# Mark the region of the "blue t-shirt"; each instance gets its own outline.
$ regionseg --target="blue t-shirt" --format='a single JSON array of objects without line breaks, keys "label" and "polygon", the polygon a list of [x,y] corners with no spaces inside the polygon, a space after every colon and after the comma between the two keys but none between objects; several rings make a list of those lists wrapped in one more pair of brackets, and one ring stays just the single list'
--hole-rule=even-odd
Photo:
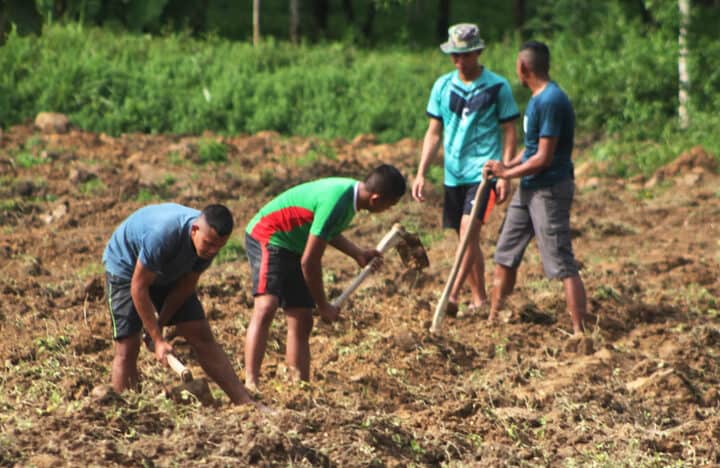
[{"label": "blue t-shirt", "polygon": [[485,68],[474,82],[466,84],[460,80],[457,70],[442,76],[434,83],[426,110],[426,114],[443,122],[444,165],[444,184],[450,186],[455,186],[482,182],[482,168],[487,160],[502,160],[502,133],[500,124],[515,119],[520,115],[508,81],[504,78]]},{"label": "blue t-shirt", "polygon": [[547,187],[574,176],[573,164],[571,158],[573,148],[575,119],[572,105],[568,97],[556,83],[551,81],[546,86],[540,93],[529,100],[525,113],[523,124],[525,135],[525,150],[521,160],[525,161],[538,152],[539,139],[543,137],[557,137],[558,139],[554,155],[550,166],[541,172],[528,176],[521,177],[521,186],[527,188],[536,188]]},{"label": "blue t-shirt", "polygon": [[131,279],[138,259],[146,267],[158,275],[153,285],[165,286],[171,284],[188,272],[205,270],[212,261],[198,257],[190,236],[191,224],[201,215],[200,211],[177,204],[165,203],[141,208],[132,214],[116,228],[105,249],[103,256],[103,262],[107,271],[116,276],[129,280]]}]

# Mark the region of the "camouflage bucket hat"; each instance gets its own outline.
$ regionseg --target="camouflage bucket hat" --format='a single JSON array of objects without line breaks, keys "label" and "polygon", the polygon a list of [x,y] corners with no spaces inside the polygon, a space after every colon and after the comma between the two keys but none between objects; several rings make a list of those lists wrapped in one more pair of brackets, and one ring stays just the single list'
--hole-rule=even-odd
[{"label": "camouflage bucket hat", "polygon": [[483,40],[479,37],[479,29],[477,25],[469,23],[462,23],[451,26],[448,31],[448,41],[440,45],[441,51],[447,54],[458,53],[465,53],[484,49],[485,45]]}]

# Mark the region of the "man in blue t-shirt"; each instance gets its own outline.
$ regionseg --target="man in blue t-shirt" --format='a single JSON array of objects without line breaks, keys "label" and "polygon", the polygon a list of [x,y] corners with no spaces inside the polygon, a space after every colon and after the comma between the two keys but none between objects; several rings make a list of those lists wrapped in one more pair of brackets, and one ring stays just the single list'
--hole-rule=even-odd
[{"label": "man in blue t-shirt", "polygon": [[549,76],[550,52],[544,43],[529,40],[520,49],[516,63],[517,75],[522,84],[533,92],[524,115],[525,149],[510,161],[504,163],[492,161],[485,165],[485,175],[509,178],[521,177],[521,183],[508,208],[495,253],[496,269],[489,320],[495,320],[505,298],[514,288],[518,268],[526,247],[533,236],[536,237],[545,275],[562,280],[568,309],[575,335],[582,335],[587,295],[572,252],[570,228],[570,210],[574,194],[574,175],[571,157],[573,146],[575,117],[572,106],[566,94]]},{"label": "man in blue t-shirt", "polygon": [[[426,110],[430,120],[424,139],[420,162],[412,188],[413,199],[424,202],[425,174],[441,143],[444,149],[444,192],[443,227],[455,229],[461,239],[471,227],[470,215],[477,190],[483,179],[482,167],[490,160],[509,160],[514,156],[516,145],[515,120],[520,116],[508,80],[484,67],[477,61],[485,45],[475,24],[462,23],[450,27],[448,41],[440,46],[443,52],[450,55],[456,70],[440,77],[434,83]],[[450,291],[446,314],[452,317],[458,313],[458,297],[466,276],[471,289],[472,301],[468,310],[479,310],[487,305],[484,277],[484,261],[480,246],[480,228],[470,230],[470,238],[456,279]],[[481,198],[477,216],[480,221],[486,221],[497,195],[498,202],[503,202],[509,194],[510,186],[508,180],[500,179],[488,197]]]},{"label": "man in blue t-shirt", "polygon": [[162,325],[175,325],[178,334],[185,337],[196,352],[202,368],[225,392],[235,404],[252,403],[251,399],[233,369],[230,361],[212,334],[202,306],[196,294],[196,286],[201,273],[208,268],[214,257],[227,241],[233,229],[233,217],[224,205],[209,205],[202,211],[171,203],[142,207],[124,220],[113,233],[104,251],[103,260],[106,271],[107,296],[112,322],[115,347],[111,378],[113,389],[118,392],[138,387],[139,379],[137,361],[144,328],[153,343],[155,356],[161,362],[167,365],[167,353],[172,352],[172,346],[163,338]]}]

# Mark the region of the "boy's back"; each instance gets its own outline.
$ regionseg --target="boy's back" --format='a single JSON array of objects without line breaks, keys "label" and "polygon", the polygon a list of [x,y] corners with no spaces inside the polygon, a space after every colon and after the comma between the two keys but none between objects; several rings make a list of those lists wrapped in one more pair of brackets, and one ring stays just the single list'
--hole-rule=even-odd
[{"label": "boy's back", "polygon": [[299,254],[303,253],[309,234],[312,234],[325,240],[329,241],[338,235],[349,226],[357,210],[356,203],[357,180],[349,178],[334,177],[321,179],[296,186],[282,193],[261,208],[248,224],[246,232],[259,242],[281,247]]}]

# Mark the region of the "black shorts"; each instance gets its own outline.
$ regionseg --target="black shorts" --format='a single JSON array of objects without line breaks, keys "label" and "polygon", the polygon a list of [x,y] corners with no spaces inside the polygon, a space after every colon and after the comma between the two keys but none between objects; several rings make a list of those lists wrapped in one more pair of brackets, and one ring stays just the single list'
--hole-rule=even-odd
[{"label": "black shorts", "polygon": [[[143,326],[142,321],[137,312],[131,296],[131,281],[106,272],[106,288],[108,304],[113,328],[113,339],[118,340],[136,334],[142,330]],[[172,325],[183,322],[205,319],[205,313],[196,293],[192,293],[185,302],[171,318],[166,325]],[[172,289],[173,285],[150,287],[150,295],[157,312],[159,313],[166,297]]]},{"label": "black shorts", "polygon": [[315,308],[315,303],[307,287],[301,266],[301,255],[280,247],[261,243],[246,233],[245,242],[245,248],[252,272],[253,294],[255,296],[270,294],[279,298],[279,305],[284,308]]},{"label": "black shorts", "polygon": [[[444,186],[443,227],[453,229],[459,232],[462,216],[471,214],[473,201],[480,183],[455,186]],[[496,197],[496,184],[494,180],[490,182],[490,188],[487,196],[481,196],[477,217],[483,223],[487,222],[490,213],[495,203]]]}]

